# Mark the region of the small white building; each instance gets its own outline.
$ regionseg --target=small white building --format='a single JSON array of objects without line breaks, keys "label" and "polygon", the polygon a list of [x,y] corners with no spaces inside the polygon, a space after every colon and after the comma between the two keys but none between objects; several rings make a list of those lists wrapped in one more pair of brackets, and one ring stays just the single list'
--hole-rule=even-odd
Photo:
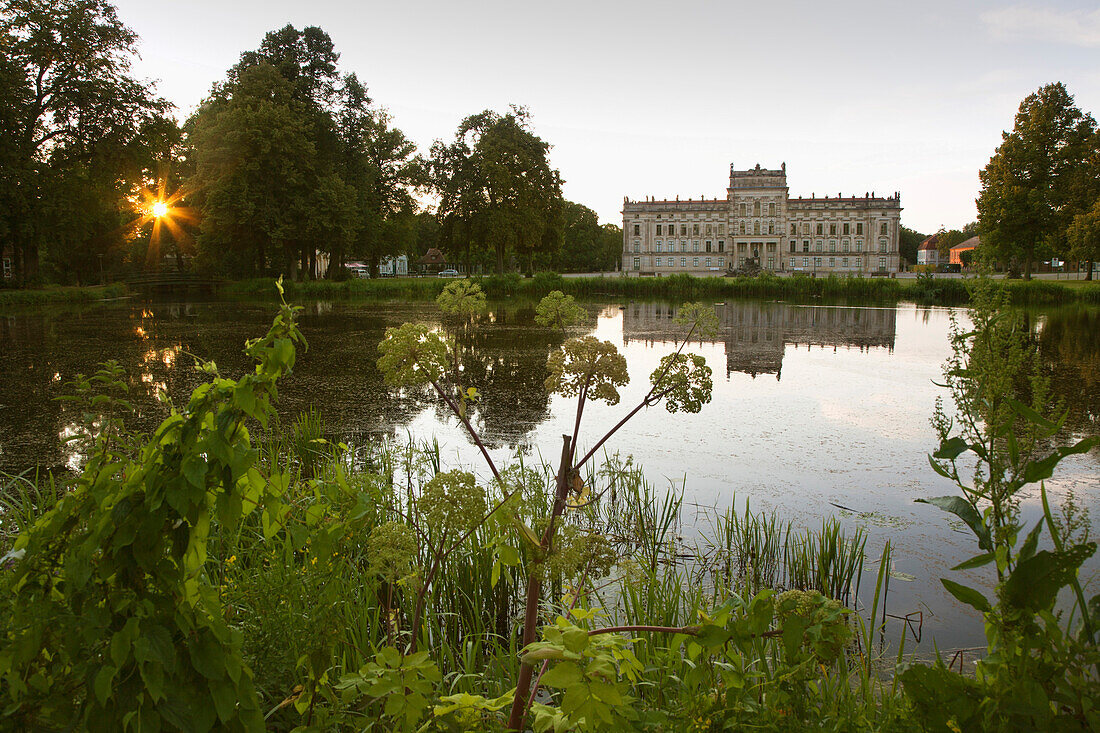
[{"label": "small white building", "polygon": [[379,266],[379,274],[384,277],[403,276],[408,276],[408,259],[406,255],[400,255],[396,257],[386,256],[381,259]]},{"label": "small white building", "polygon": [[938,236],[932,235],[921,242],[918,248],[917,255],[917,265],[936,265],[940,264],[940,254],[937,246]]}]

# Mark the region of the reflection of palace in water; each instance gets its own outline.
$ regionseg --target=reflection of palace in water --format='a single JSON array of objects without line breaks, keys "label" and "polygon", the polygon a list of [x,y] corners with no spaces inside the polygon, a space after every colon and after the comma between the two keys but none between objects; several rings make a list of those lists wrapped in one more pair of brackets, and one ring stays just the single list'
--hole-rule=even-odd
[{"label": "reflection of palace in water", "polygon": [[[837,306],[809,306],[747,301],[715,304],[720,327],[719,335],[701,340],[712,343],[725,343],[727,375],[735,371],[751,375],[774,374],[780,379],[785,346],[855,347],[861,350],[877,347],[893,350],[896,331],[896,310],[892,308],[864,308]],[[659,303],[631,303],[623,308],[623,341],[672,341],[682,336],[685,330],[673,321],[677,307]]]}]

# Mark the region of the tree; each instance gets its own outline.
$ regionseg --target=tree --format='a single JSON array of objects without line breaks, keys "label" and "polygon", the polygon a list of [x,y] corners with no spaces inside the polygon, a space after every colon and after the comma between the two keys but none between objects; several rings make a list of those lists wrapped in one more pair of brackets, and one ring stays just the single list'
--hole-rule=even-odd
[{"label": "tree", "polygon": [[927,238],[927,235],[902,226],[900,230],[899,239],[899,252],[902,258],[909,264],[915,264],[917,260],[917,253],[920,243]]},{"label": "tree", "polygon": [[130,60],[135,53],[136,35],[119,20],[114,7],[105,0],[1,0],[0,5],[0,56],[6,60],[0,68],[0,135],[5,141],[0,148],[0,221],[15,249],[15,273],[18,280],[36,276],[42,243],[48,240],[41,225],[47,215],[42,206],[62,189],[82,194],[81,187],[59,183],[70,170],[102,180],[106,174],[89,169],[112,159],[170,107],[167,102],[155,98],[151,87],[129,76]]},{"label": "tree", "polygon": [[1084,114],[1073,104],[1073,98],[1060,82],[1043,87],[1021,102],[1012,133],[1002,133],[1003,141],[988,164],[980,173],[982,188],[977,202],[982,240],[994,258],[1024,263],[1024,277],[1030,279],[1032,263],[1041,247],[1064,249],[1064,234],[1074,214],[1080,212],[1081,179],[1087,176],[1089,143],[1095,134],[1096,124],[1091,115]]},{"label": "tree", "polygon": [[289,275],[299,269],[313,271],[313,254],[321,243],[347,237],[352,225],[352,195],[345,182],[318,163],[307,102],[297,99],[294,86],[267,63],[246,68],[225,94],[207,101],[193,120],[196,172],[190,186],[198,192],[204,214],[199,242],[207,262],[219,262],[231,272],[241,275],[265,273],[270,263]]},{"label": "tree", "polygon": [[438,141],[433,146],[431,160],[432,183],[439,196],[444,241],[448,248],[469,262],[474,244],[488,247],[495,255],[497,273],[505,270],[505,255],[511,253],[524,261],[530,271],[535,253],[551,251],[559,245],[562,204],[560,173],[550,167],[546,156],[550,146],[529,130],[529,114],[523,108],[513,107],[511,112],[503,116],[488,110],[462,120],[451,146]]},{"label": "tree", "polygon": [[[369,108],[366,90],[353,74],[345,78],[343,90],[344,102],[337,121],[341,142],[341,158],[338,170],[353,191],[357,219],[352,245],[355,255],[366,259],[372,276],[378,276],[380,259],[387,255],[393,256],[413,248],[416,226],[411,217],[415,214],[416,204],[411,191],[425,183],[423,160],[415,155],[416,146],[398,129],[391,126],[392,119],[385,110]],[[335,277],[344,260],[334,254],[331,275]]]},{"label": "tree", "polygon": [[1086,279],[1091,280],[1095,261],[1100,260],[1100,197],[1095,204],[1086,212],[1075,216],[1067,231],[1067,239],[1070,246],[1069,253],[1071,259],[1086,262]]}]

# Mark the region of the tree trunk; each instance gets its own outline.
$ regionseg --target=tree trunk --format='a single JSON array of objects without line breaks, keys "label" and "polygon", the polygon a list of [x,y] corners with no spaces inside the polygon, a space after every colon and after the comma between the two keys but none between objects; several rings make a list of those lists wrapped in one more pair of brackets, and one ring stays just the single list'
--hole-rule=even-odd
[{"label": "tree trunk", "polygon": [[504,246],[497,246],[496,249],[497,259],[497,263],[496,270],[497,274],[504,274]]},{"label": "tree trunk", "polygon": [[1028,246],[1025,251],[1024,280],[1031,280],[1033,252],[1033,247]]}]

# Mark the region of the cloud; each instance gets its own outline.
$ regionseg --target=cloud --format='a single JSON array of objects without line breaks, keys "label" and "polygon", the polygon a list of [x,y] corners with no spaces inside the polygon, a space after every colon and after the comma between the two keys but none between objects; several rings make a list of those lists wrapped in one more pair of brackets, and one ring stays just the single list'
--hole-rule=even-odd
[{"label": "cloud", "polygon": [[1010,40],[1026,39],[1089,47],[1100,47],[1100,9],[1091,11],[1079,10],[1060,10],[1019,4],[982,13],[980,18],[992,36],[999,39]]}]

